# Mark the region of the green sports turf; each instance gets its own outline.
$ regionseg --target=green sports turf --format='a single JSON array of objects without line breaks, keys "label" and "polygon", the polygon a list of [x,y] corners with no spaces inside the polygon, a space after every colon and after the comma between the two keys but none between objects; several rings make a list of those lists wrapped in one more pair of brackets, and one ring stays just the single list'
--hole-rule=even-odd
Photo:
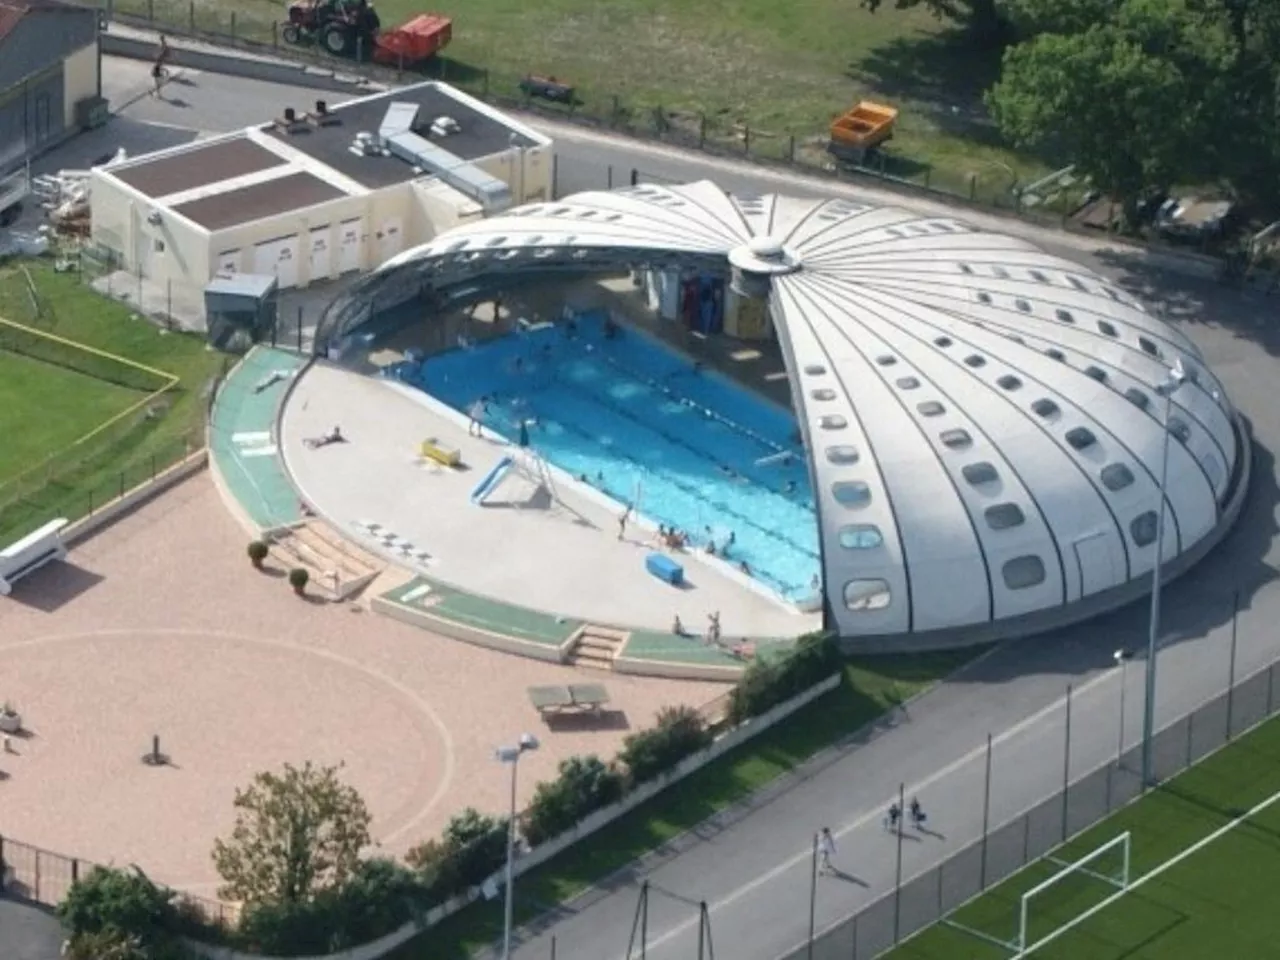
[{"label": "green sports turf", "polygon": [[[74,273],[57,271],[50,260],[30,259],[0,267],[0,317],[177,376],[177,386],[145,411],[126,417],[82,446],[66,446],[146,395],[47,363],[17,362],[25,389],[12,387],[7,377],[11,364],[0,370],[0,547],[58,516],[76,520],[202,445],[206,392],[223,367],[224,357],[209,349],[201,337],[167,332],[137,315],[132,306],[99,296]],[[42,310],[34,312],[31,289],[36,290]]]},{"label": "green sports turf", "polygon": [[0,438],[0,485],[45,459],[52,452],[65,448],[140,400],[142,395],[134,391],[50,364],[0,350]]},{"label": "green sports turf", "polygon": [[[1280,921],[1275,904],[1280,885],[1280,800],[1136,889],[1032,955],[1039,960],[1234,960],[1280,957]],[[1058,854],[1064,860],[1075,860],[1128,829],[1132,836],[1131,880],[1136,880],[1280,791],[1280,720],[1271,721],[1078,838]],[[1060,868],[1041,861],[954,914],[953,919],[1005,940],[1015,935],[1017,907],[1021,894]],[[1011,953],[946,926],[936,925],[885,956],[897,960],[997,960]],[[1114,890],[1102,882],[1073,878],[1033,900],[1030,941],[1097,904]]]}]

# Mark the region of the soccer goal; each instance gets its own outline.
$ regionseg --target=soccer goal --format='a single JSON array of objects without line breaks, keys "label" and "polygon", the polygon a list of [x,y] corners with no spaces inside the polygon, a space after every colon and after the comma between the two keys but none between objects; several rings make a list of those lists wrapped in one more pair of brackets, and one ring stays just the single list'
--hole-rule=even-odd
[{"label": "soccer goal", "polygon": [[1131,836],[1128,830],[1077,859],[1068,860],[1050,854],[1041,861],[1059,867],[1056,872],[1021,893],[1016,906],[1014,936],[1007,940],[986,931],[949,919],[943,921],[947,926],[1008,951],[1015,959],[1029,956],[1094,913],[1103,904],[1122,896],[1130,888]]}]

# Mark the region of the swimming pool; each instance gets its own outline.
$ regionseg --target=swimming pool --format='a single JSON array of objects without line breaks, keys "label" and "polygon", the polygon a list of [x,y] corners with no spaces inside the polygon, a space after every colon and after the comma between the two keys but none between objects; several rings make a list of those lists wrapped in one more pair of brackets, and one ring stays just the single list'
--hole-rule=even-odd
[{"label": "swimming pool", "polygon": [[817,522],[809,478],[792,415],[717,374],[695,369],[687,358],[631,328],[607,338],[603,315],[580,315],[571,336],[563,326],[530,329],[486,344],[458,349],[425,359],[408,381],[464,413],[482,396],[489,398],[486,426],[515,442],[522,419],[528,426],[530,445],[551,464],[588,482],[621,503],[633,503],[644,517],[686,531],[699,550],[712,538],[720,548],[733,536],[725,557],[791,601],[811,596],[819,565]]}]

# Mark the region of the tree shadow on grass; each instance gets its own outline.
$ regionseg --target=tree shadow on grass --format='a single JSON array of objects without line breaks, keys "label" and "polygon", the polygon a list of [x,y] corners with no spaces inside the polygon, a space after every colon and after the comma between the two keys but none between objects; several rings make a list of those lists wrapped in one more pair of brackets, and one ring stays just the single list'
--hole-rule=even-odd
[{"label": "tree shadow on grass", "polygon": [[916,33],[897,38],[868,52],[861,60],[851,63],[846,72],[851,79],[868,86],[881,95],[958,107],[964,112],[975,114],[971,119],[986,118],[981,96],[999,78],[1002,50],[977,44],[968,33],[954,29],[932,34]]}]

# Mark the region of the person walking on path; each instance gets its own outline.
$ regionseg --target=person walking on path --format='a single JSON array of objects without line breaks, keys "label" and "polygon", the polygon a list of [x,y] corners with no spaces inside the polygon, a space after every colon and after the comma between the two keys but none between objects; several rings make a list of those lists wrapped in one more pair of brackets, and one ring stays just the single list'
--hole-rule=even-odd
[{"label": "person walking on path", "polygon": [[913,796],[909,806],[909,814],[913,827],[917,830],[922,830],[926,821],[927,817],[918,799]]},{"label": "person walking on path", "polygon": [[896,800],[890,806],[887,812],[885,820],[885,827],[887,832],[894,832],[899,828],[902,812]]},{"label": "person walking on path", "polygon": [[819,873],[825,875],[831,874],[836,871],[831,861],[837,851],[834,839],[829,828],[824,826],[818,836],[818,847],[820,859]]},{"label": "person walking on path", "polygon": [[159,45],[156,57],[151,72],[154,85],[152,96],[159,97],[162,86],[168,74],[168,64],[171,57],[171,52],[165,36],[161,35],[159,39]]}]

